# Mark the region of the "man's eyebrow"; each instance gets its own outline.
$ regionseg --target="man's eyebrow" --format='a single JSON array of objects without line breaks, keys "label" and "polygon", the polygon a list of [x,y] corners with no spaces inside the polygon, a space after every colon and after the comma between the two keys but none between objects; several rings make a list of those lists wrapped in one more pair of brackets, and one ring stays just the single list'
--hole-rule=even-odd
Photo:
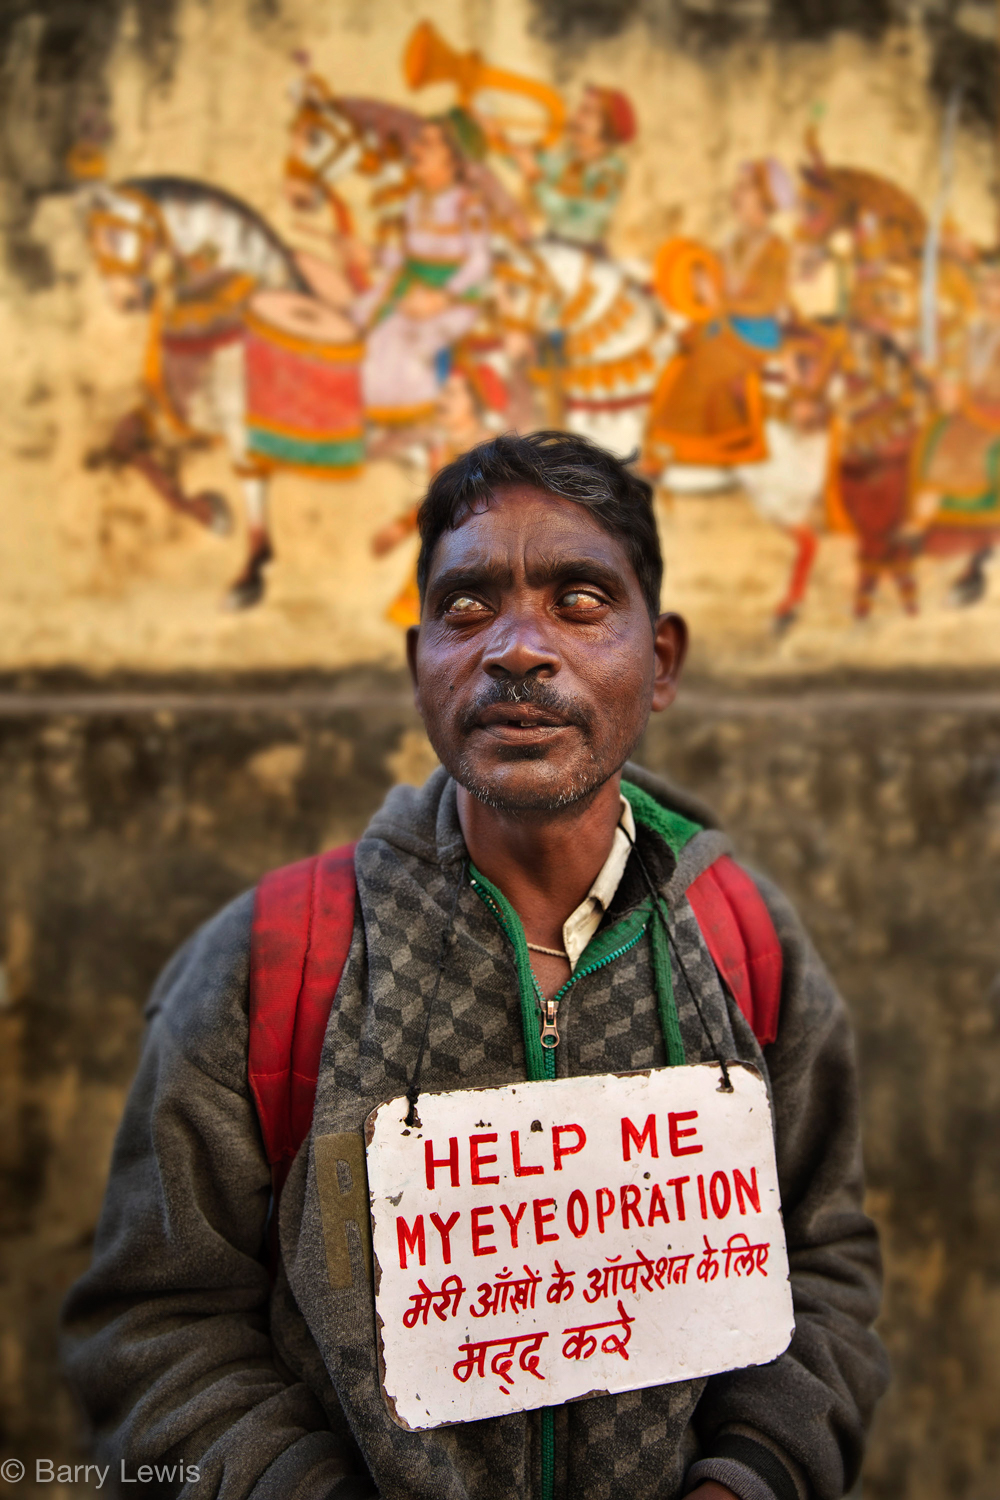
[{"label": "man's eyebrow", "polygon": [[492,559],[484,557],[457,564],[433,576],[428,583],[429,590],[437,594],[464,587],[470,589],[492,584],[501,586],[508,585],[513,578],[508,561],[498,558]]},{"label": "man's eyebrow", "polygon": [[[534,585],[572,580],[594,584],[617,596],[628,590],[621,570],[591,555],[543,554],[532,557],[527,570],[528,582]],[[457,563],[436,575],[429,581],[428,590],[437,596],[462,588],[509,587],[514,577],[508,560],[484,556]]]},{"label": "man's eyebrow", "polygon": [[603,587],[610,593],[622,593],[627,587],[621,571],[610,564],[590,555],[572,556],[552,554],[533,557],[528,569],[528,582],[542,582],[554,580],[577,580],[589,582]]}]

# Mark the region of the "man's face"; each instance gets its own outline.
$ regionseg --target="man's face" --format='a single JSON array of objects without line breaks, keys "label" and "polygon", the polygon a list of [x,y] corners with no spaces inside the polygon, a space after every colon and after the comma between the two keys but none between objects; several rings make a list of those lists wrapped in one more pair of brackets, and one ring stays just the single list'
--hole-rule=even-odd
[{"label": "man's face", "polygon": [[421,626],[409,632],[408,649],[417,702],[434,749],[451,774],[479,800],[508,813],[550,811],[582,801],[616,774],[638,741],[652,708],[664,708],[672,699],[687,640],[684,625],[676,616],[662,616],[654,631],[638,581],[624,549],[583,506],[526,486],[500,490],[487,506],[441,536],[432,556]]}]

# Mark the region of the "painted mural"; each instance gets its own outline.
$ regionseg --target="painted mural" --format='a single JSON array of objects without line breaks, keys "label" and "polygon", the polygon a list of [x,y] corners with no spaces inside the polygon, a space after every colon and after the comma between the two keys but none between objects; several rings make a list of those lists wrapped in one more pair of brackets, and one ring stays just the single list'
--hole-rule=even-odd
[{"label": "painted mural", "polygon": [[[384,63],[394,74],[382,91],[355,92],[351,77],[299,46],[284,53],[284,97],[259,101],[280,134],[267,191],[250,195],[163,156],[156,169],[119,176],[111,169],[122,128],[105,108],[81,112],[68,158],[81,243],[115,317],[141,327],[142,357],[130,391],[78,458],[82,469],[154,495],[181,533],[201,534],[243,554],[216,599],[239,623],[266,609],[280,553],[280,508],[298,481],[335,515],[347,504],[375,569],[392,558],[398,581],[366,606],[395,632],[418,617],[413,559],[416,503],[431,474],[463,449],[499,430],[568,427],[632,459],[657,487],[669,567],[678,527],[703,576],[731,545],[755,550],[746,577],[744,656],[809,637],[815,578],[822,576],[828,629],[816,658],[827,666],[849,657],[866,621],[899,618],[883,660],[907,660],[906,623],[950,611],[944,660],[954,660],[990,601],[994,550],[1000,543],[1000,257],[991,238],[967,229],[951,200],[959,115],[957,94],[930,135],[935,193],[920,198],[871,160],[842,160],[828,147],[833,121],[814,104],[790,148],[732,153],[705,233],[672,190],[672,162],[663,156],[645,235],[622,234],[620,218],[644,132],[644,96],[615,68],[557,85],[538,68],[503,67],[429,19],[417,19]],[[327,577],[358,566],[335,552],[315,558]],[[359,522],[369,484],[382,499]],[[355,576],[351,608],[366,607]]]}]

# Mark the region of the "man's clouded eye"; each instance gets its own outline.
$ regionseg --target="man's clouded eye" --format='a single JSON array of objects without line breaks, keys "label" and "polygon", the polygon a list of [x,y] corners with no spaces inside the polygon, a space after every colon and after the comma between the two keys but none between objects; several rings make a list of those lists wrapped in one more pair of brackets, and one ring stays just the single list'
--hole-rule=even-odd
[{"label": "man's clouded eye", "polygon": [[481,601],[472,596],[463,593],[453,596],[446,601],[445,613],[452,616],[473,614],[483,612],[486,607]]},{"label": "man's clouded eye", "polygon": [[570,590],[559,597],[558,604],[565,608],[576,610],[593,610],[602,607],[605,601],[597,594],[582,590]]}]

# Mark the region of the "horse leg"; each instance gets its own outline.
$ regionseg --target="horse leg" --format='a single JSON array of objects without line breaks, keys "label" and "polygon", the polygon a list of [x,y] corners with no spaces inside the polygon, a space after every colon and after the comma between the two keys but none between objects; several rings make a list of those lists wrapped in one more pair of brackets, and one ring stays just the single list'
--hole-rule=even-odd
[{"label": "horse leg", "polygon": [[957,607],[966,607],[979,602],[985,593],[987,585],[986,566],[992,556],[993,550],[992,545],[979,548],[974,552],[962,573],[953,581],[948,594],[949,603]]},{"label": "horse leg", "polygon": [[786,593],[776,610],[774,618],[774,628],[779,635],[784,633],[794,622],[803,601],[818,547],[818,539],[814,531],[806,526],[787,528],[788,533],[796,544],[796,552]]},{"label": "horse leg", "polygon": [[853,612],[856,620],[863,620],[869,618],[881,570],[879,563],[871,559],[861,557],[858,562],[858,571]]},{"label": "horse leg", "polygon": [[170,507],[218,534],[226,534],[231,530],[232,518],[226,497],[215,490],[205,490],[192,497],[187,496],[173,467],[166,464],[158,457],[146,413],[140,408],[129,413],[117,423],[107,449],[92,451],[87,457],[87,467],[96,468],[105,463],[131,467],[137,470]]},{"label": "horse leg", "polygon": [[225,608],[234,611],[253,607],[263,598],[265,590],[264,569],[274,556],[269,533],[267,511],[268,481],[266,475],[246,474],[242,478],[248,527],[249,553],[243,569],[230,587],[225,600]]},{"label": "horse leg", "polygon": [[895,558],[892,569],[904,611],[909,617],[919,614],[918,587],[911,556],[905,555]]}]

